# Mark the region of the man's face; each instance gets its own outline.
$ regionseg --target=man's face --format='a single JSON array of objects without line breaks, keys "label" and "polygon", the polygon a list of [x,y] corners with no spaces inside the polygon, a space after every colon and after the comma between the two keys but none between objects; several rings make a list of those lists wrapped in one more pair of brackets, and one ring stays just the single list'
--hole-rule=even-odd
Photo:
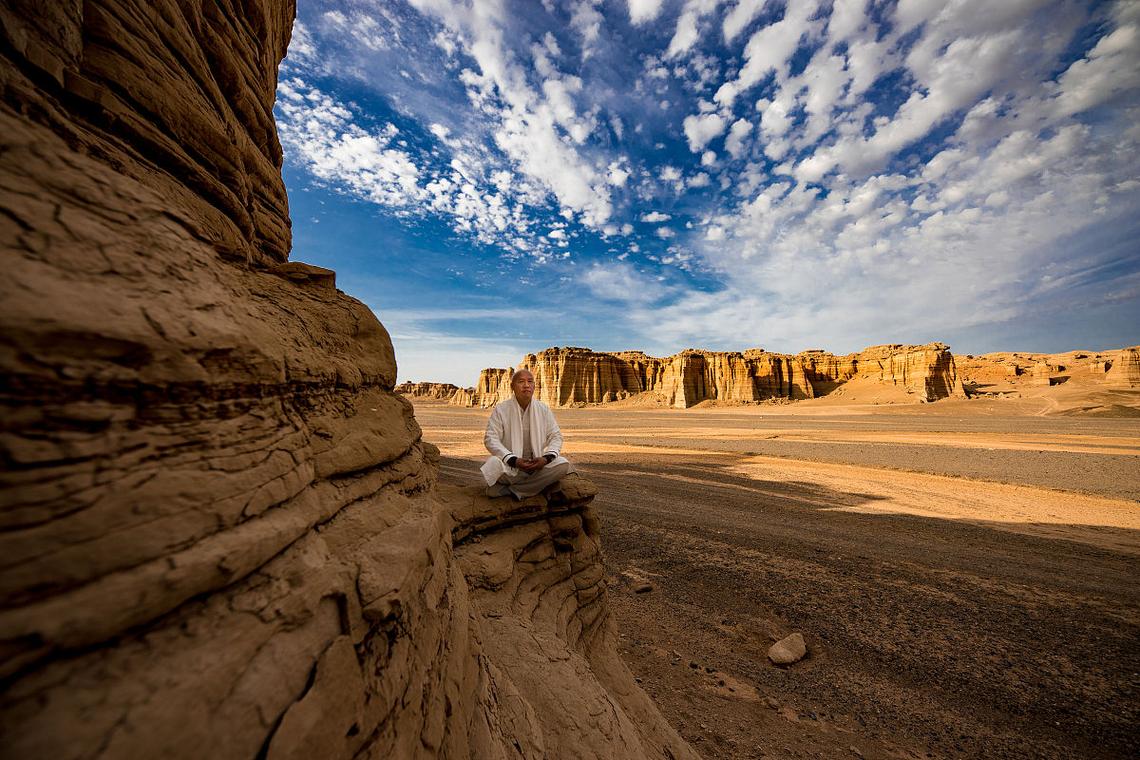
[{"label": "man's face", "polygon": [[516,373],[511,385],[516,400],[520,403],[529,403],[533,396],[535,383],[532,373],[525,370]]}]

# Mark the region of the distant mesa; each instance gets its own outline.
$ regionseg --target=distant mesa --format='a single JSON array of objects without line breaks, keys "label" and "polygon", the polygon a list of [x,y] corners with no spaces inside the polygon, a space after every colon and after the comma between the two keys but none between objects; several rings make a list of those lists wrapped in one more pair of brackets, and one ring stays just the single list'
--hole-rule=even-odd
[{"label": "distant mesa", "polygon": [[1140,388],[1140,345],[1105,352],[1077,351],[1049,354],[1022,352],[1003,352],[974,356],[957,357],[956,362],[966,390],[972,395],[1002,395],[1016,393],[1035,386],[1044,387],[1064,385],[1091,385],[1114,390]]},{"label": "distant mesa", "polygon": [[[553,347],[524,357],[517,367],[530,369],[535,375],[537,397],[554,406],[610,403],[634,398],[677,408],[686,408],[709,401],[737,404],[755,403],[768,400],[802,400],[829,394],[854,381],[891,387],[916,400],[929,401],[964,394],[951,353],[945,344],[935,343],[923,346],[893,345],[874,346],[856,354],[840,356],[816,349],[789,356],[754,348],[741,352],[718,352],[690,349],[662,359],[637,351],[606,353],[578,347]],[[473,389],[460,389],[449,396],[451,404],[486,408],[510,396],[510,368],[484,368]],[[439,398],[438,384],[420,383],[401,386],[407,394],[423,398]]]},{"label": "distant mesa", "polygon": [[[772,353],[756,347],[742,352],[719,352],[691,349],[660,359],[639,351],[599,352],[579,347],[553,347],[524,357],[517,367],[530,369],[535,375],[537,397],[554,407],[623,402],[685,408],[708,402],[731,405],[776,401],[795,401],[830,396],[852,400],[929,402],[955,397],[1016,394],[1028,387],[1061,385],[1073,379],[1113,388],[1140,388],[1140,346],[1105,352],[1075,351],[1060,354],[998,353],[956,358],[943,342],[923,345],[885,344],[840,356],[816,348],[793,354]],[[418,399],[445,401],[458,406],[487,408],[510,396],[510,368],[483,369],[474,387],[465,388],[439,383],[405,383],[396,390]]]},{"label": "distant mesa", "polygon": [[425,382],[405,382],[395,387],[394,392],[422,399],[445,401],[451,401],[460,390],[472,390],[470,389],[461,389],[457,386],[447,383]]}]

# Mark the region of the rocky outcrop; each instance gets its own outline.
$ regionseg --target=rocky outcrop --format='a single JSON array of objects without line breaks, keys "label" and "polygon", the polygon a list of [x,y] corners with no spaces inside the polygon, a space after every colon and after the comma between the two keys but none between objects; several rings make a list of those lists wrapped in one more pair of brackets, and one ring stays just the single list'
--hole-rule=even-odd
[{"label": "rocky outcrop", "polygon": [[[394,392],[417,399],[426,400],[449,401],[461,390],[458,386],[447,383],[421,382],[417,383],[411,382],[405,382],[395,387]],[[461,389],[470,392],[474,389]]]},{"label": "rocky outcrop", "polygon": [[960,377],[971,393],[1014,392],[1036,386],[1044,387],[1064,385],[1068,387],[1090,383],[1117,388],[1140,387],[1140,346],[1117,350],[1097,351],[1078,350],[1051,354],[1019,352],[1005,352],[957,357],[957,364]]},{"label": "rocky outcrop", "polygon": [[509,499],[488,499],[476,488],[443,490],[454,520],[455,556],[470,589],[470,598],[482,632],[482,650],[491,673],[499,676],[499,721],[512,727],[522,757],[693,758],[697,757],[660,715],[652,701],[634,684],[634,679],[617,654],[615,631],[606,606],[605,574],[600,551],[599,520],[592,503],[594,485],[572,473],[548,499],[539,496],[520,502]]},{"label": "rocky outcrop", "polygon": [[1116,387],[1132,388],[1140,387],[1140,346],[1121,349],[1110,362],[1105,378],[1105,382]]},{"label": "rocky outcrop", "polygon": [[885,385],[891,385],[902,388],[924,401],[932,401],[953,396],[964,396],[962,385],[957,373],[954,358],[945,344],[934,343],[923,346],[886,345],[867,348],[857,355],[850,355],[843,358],[854,363],[854,377],[864,377]]},{"label": "rocky outcrop", "polygon": [[[613,402],[641,394],[652,394],[671,407],[686,408],[708,400],[732,403],[753,403],[771,399],[804,399],[825,395],[855,378],[900,388],[920,400],[931,401],[964,394],[949,347],[937,343],[924,346],[887,345],[871,347],[854,355],[838,356],[822,351],[806,351],[795,355],[775,354],[757,348],[742,352],[713,352],[690,349],[666,358],[651,357],[641,352],[602,353],[579,347],[552,348],[525,356],[518,366],[534,372],[538,398],[553,406]],[[509,369],[491,369],[482,371],[476,391],[471,398],[456,396],[453,402],[487,407],[510,397]]]},{"label": "rocky outcrop", "polygon": [[474,387],[469,389],[461,389],[451,398],[451,403],[459,406],[488,408],[511,396],[510,379],[513,370],[509,368],[486,368],[481,371]]},{"label": "rocky outcrop", "polygon": [[[367,307],[337,290],[330,271],[287,260],[289,227],[272,111],[276,68],[286,50],[294,7],[268,0],[128,3],[119,0],[49,3],[14,0],[0,8],[0,79],[6,96],[0,110],[0,240],[9,254],[0,288],[0,488],[0,638],[3,644],[0,720],[5,756],[66,758],[538,757],[557,754],[569,720],[581,728],[580,741],[608,757],[693,757],[613,660],[586,483],[549,500],[446,503],[434,489],[437,451],[422,439],[409,402],[393,392],[397,368],[388,334]],[[515,578],[531,592],[497,619],[496,595]],[[538,672],[557,681],[566,713],[550,715],[550,698],[534,691]],[[493,557],[494,579],[474,581],[483,539],[506,548]],[[529,659],[507,663],[511,650]],[[554,617],[543,603],[558,599]]]}]

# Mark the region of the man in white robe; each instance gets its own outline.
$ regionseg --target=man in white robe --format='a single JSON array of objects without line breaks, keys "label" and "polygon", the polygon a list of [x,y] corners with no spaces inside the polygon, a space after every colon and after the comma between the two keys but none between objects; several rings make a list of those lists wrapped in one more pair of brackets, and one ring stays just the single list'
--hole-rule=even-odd
[{"label": "man in white robe", "polygon": [[486,494],[493,497],[511,494],[520,499],[535,495],[574,470],[573,465],[561,455],[562,435],[552,412],[545,403],[533,398],[535,384],[532,372],[524,369],[514,371],[511,380],[513,397],[497,404],[492,412],[485,431],[484,443],[491,455],[481,468],[487,486]]}]

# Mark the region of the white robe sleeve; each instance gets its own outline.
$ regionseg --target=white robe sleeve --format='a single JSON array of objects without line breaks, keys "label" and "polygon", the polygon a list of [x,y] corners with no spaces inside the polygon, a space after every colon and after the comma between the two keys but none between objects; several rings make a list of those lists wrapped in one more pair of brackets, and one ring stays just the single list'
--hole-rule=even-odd
[{"label": "white robe sleeve", "polygon": [[505,431],[505,422],[502,407],[496,406],[489,418],[484,438],[484,443],[487,450],[504,462],[514,454],[504,444],[503,439]]},{"label": "white robe sleeve", "polygon": [[563,438],[553,413],[547,406],[544,409],[546,420],[546,435],[543,447],[543,455],[548,454],[559,456],[563,443]]}]

